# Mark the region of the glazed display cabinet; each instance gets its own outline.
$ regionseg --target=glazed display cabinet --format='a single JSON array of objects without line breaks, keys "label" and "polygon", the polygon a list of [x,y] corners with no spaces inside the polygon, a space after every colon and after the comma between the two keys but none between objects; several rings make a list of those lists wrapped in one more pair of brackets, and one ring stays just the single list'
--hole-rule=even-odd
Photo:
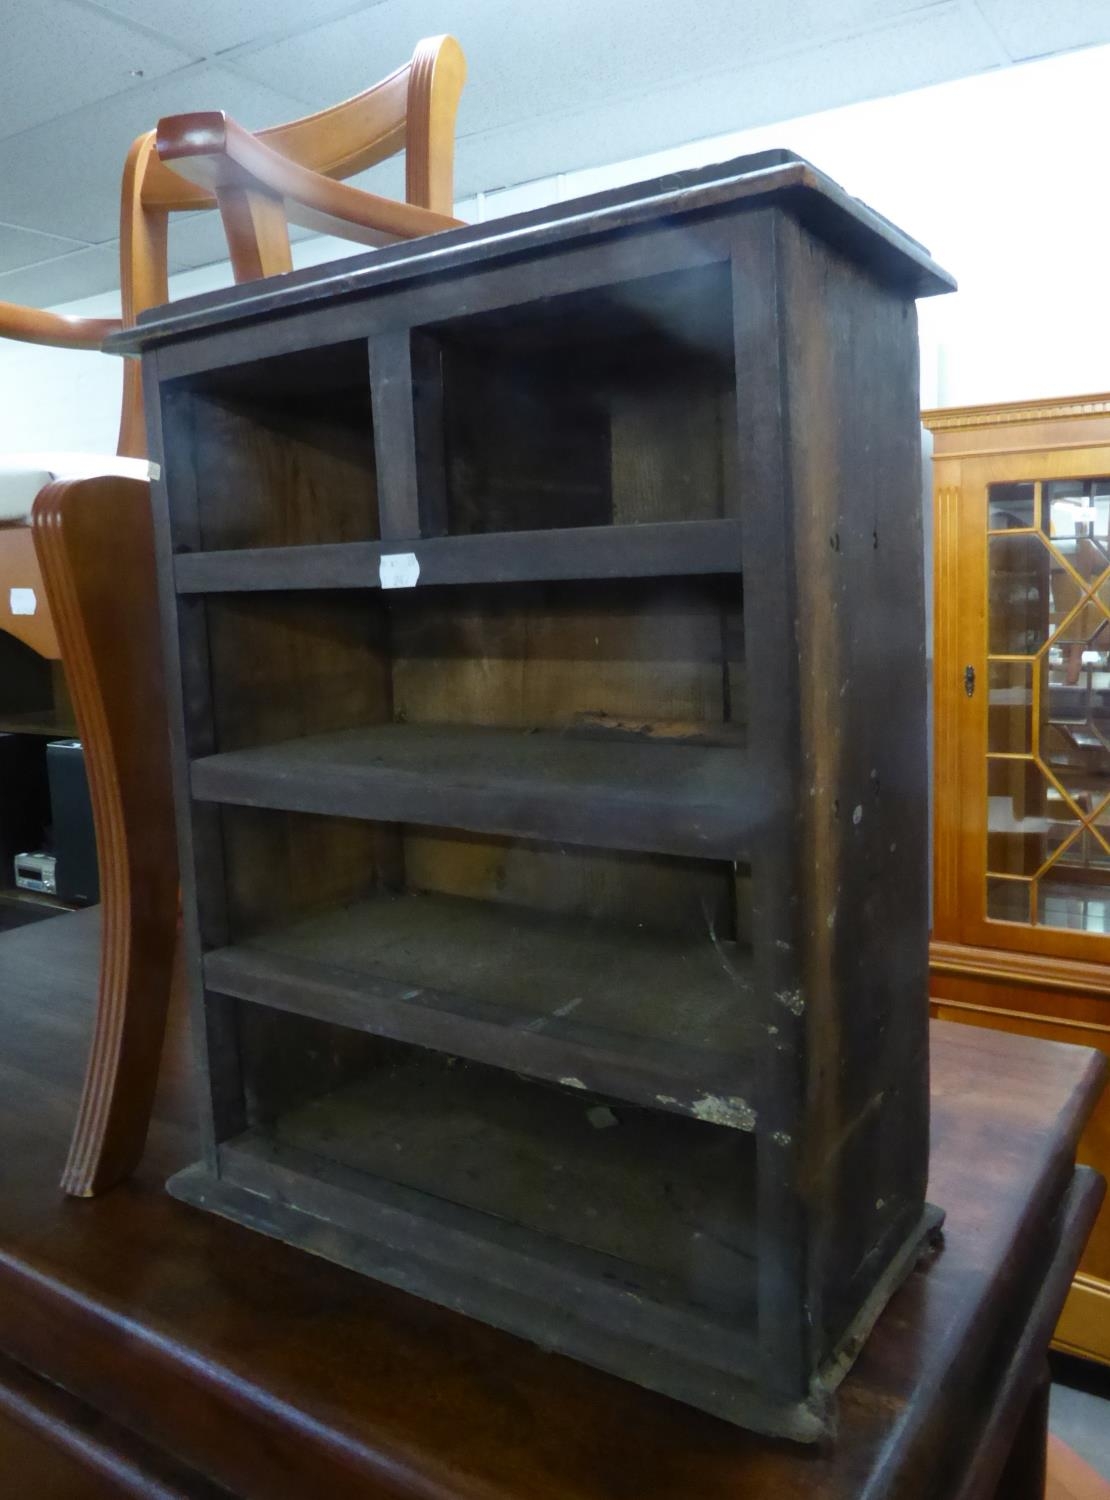
[{"label": "glazed display cabinet", "polygon": [[[1096,396],[928,412],[924,419],[934,436],[936,594],[935,898],[931,988],[938,1014],[1110,1050],[1110,396]],[[1060,1345],[1110,1363],[1110,1215],[1104,1209],[1058,1332]],[[1104,1099],[1083,1143],[1087,1160],[1104,1172],[1110,1164],[1110,1101]]]}]

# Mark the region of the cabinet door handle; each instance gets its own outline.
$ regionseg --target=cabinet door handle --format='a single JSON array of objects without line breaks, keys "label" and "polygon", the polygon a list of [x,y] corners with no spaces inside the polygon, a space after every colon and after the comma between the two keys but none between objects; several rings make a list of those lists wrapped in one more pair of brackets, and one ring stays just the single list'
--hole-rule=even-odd
[{"label": "cabinet door handle", "polygon": [[965,692],[968,698],[973,697],[975,691],[976,677],[974,666],[969,664],[965,668],[963,676]]}]

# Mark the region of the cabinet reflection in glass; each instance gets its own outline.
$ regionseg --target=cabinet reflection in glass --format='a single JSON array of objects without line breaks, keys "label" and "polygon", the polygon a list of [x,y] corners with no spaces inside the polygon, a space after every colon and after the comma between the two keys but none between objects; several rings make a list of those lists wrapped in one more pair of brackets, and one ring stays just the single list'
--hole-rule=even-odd
[{"label": "cabinet reflection in glass", "polygon": [[999,483],[988,488],[988,700],[986,745],[988,806],[986,868],[988,917],[997,920],[1099,932],[1110,931],[1110,478]]}]

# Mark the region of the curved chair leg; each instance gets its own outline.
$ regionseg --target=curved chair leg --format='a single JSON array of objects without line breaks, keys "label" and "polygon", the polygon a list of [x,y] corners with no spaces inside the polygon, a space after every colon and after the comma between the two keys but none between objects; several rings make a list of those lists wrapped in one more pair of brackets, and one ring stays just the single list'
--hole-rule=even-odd
[{"label": "curved chair leg", "polygon": [[164,1036],[177,930],[178,880],[156,592],[149,486],[136,480],[103,477],[51,483],[35,499],[32,529],[85,754],[98,845],[103,927],[97,1010],[81,1105],[61,1186],[72,1196],[94,1196],[129,1175],[144,1150]]}]

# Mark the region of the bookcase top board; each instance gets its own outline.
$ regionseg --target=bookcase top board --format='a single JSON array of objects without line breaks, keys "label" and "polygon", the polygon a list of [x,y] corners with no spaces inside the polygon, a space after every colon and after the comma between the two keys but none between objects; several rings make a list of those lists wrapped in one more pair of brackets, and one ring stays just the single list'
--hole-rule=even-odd
[{"label": "bookcase top board", "polygon": [[392,291],[414,280],[526,258],[542,251],[635,232],[638,228],[776,206],[791,214],[813,234],[873,273],[880,281],[919,298],[954,291],[955,279],[932,259],[927,249],[794,152],[776,149],[745,156],[394,245],[299,271],[180,300],[142,313],[137,325],[115,335],[105,346],[115,353],[134,355],[169,342],[309,308],[321,301]]}]

